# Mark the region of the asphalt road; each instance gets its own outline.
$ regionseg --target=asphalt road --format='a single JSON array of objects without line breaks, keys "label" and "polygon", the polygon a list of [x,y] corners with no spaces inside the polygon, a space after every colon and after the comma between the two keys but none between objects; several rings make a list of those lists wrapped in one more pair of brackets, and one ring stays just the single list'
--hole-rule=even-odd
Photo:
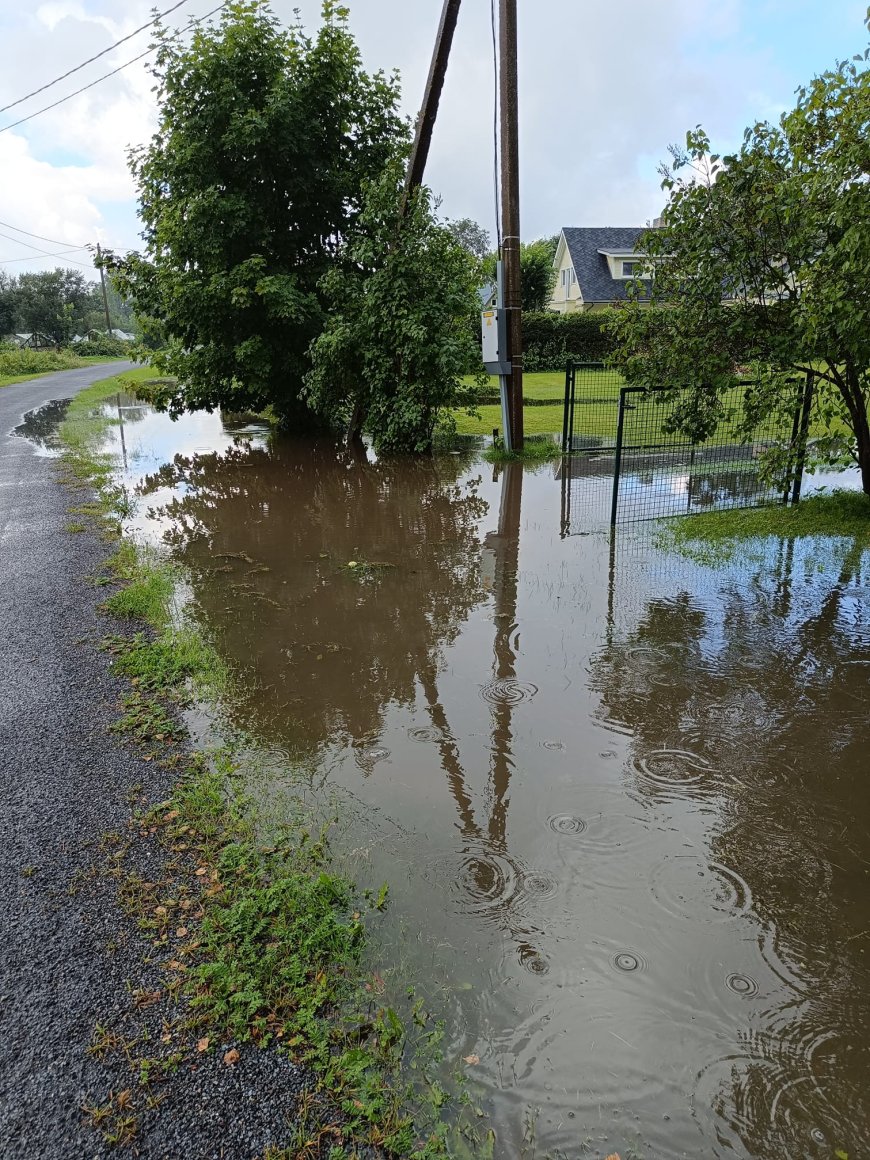
[{"label": "asphalt road", "polygon": [[[57,374],[0,389],[0,886],[0,1155],[6,1160],[58,1160],[109,1155],[112,1150],[88,1122],[81,1105],[104,1101],[109,1090],[131,1085],[130,1077],[87,1052],[95,1024],[124,1020],[132,1005],[126,981],[140,976],[145,944],[125,928],[112,884],[93,875],[101,834],[123,830],[130,816],[130,789],[138,785],[152,802],[168,795],[167,773],[143,761],[107,732],[123,689],[96,645],[109,628],[96,606],[105,593],[86,582],[108,552],[96,534],[67,532],[69,503],[79,502],[57,480],[57,461],[37,454],[29,441],[9,434],[26,412],[132,366],[121,362]],[[300,1089],[300,1075],[290,1062],[251,1048],[236,1068],[223,1067],[217,1054],[180,1073],[164,1112],[145,1117],[134,1150],[145,1157],[254,1157],[285,1138]]]}]

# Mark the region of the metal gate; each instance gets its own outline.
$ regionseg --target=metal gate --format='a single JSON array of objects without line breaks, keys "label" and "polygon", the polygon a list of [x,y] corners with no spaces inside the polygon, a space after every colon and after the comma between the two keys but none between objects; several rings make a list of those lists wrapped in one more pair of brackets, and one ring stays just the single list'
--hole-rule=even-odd
[{"label": "metal gate", "polygon": [[694,440],[674,428],[689,398],[695,396],[693,388],[651,389],[625,386],[617,373],[598,364],[569,364],[566,372],[562,448],[562,534],[570,534],[572,514],[576,517],[581,491],[596,496],[594,505],[600,509],[606,475],[611,477],[609,521],[611,525],[703,511],[799,501],[812,399],[812,376],[787,381],[762,420],[751,422],[747,408],[757,384],[745,381],[709,397],[719,414],[716,429],[708,438]]}]

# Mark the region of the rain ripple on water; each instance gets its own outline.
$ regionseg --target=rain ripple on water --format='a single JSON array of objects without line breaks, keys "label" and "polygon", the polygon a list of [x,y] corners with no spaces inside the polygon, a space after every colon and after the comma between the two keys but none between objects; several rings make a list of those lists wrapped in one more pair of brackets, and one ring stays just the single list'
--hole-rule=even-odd
[{"label": "rain ripple on water", "polygon": [[480,694],[484,701],[495,706],[509,705],[514,706],[532,699],[538,691],[538,687],[532,683],[510,678],[492,681],[480,686]]}]

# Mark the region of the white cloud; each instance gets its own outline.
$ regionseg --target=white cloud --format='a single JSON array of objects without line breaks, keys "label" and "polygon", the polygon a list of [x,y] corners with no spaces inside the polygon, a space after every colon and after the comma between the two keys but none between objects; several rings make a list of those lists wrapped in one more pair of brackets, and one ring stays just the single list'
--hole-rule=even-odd
[{"label": "white cloud", "polygon": [[[789,70],[800,28],[788,27],[788,53],[773,35],[753,35],[759,10],[751,0],[673,0],[657,5],[641,0],[520,0],[521,196],[525,236],[555,232],[562,224],[641,224],[660,210],[662,198],[651,162],[698,121],[704,123],[715,140],[733,144],[747,122],[789,105],[796,78]],[[60,239],[100,240],[118,249],[136,244],[135,192],[127,169],[126,148],[147,139],[156,124],[151,77],[140,63],[11,132],[0,133],[0,219]],[[443,198],[442,211],[454,217],[469,215],[493,230],[492,149],[492,67],[488,0],[464,0],[426,179]],[[109,5],[106,0],[50,0],[29,11],[15,0],[0,0],[0,106],[86,59],[150,18],[150,0]],[[351,0],[351,22],[368,68],[401,68],[406,112],[415,113],[421,95],[442,0]],[[117,67],[148,47],[147,31],[37,98],[0,115],[0,127]],[[297,6],[308,29],[316,27],[320,0],[274,0],[275,13],[289,23]],[[217,0],[192,0],[169,18],[178,25],[209,10]],[[803,9],[817,8],[828,20],[832,7],[851,8],[854,0],[802,0]],[[27,251],[0,238],[0,259],[17,258]],[[843,55],[862,44],[859,22]],[[813,32],[808,30],[804,49],[811,54]],[[763,10],[777,20],[775,3]],[[28,264],[21,262],[4,268],[18,271]]]}]

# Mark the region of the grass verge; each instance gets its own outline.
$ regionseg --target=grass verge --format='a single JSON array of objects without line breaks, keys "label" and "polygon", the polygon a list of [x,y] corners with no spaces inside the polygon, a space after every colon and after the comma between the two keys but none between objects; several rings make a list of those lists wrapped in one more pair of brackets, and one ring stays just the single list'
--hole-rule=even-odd
[{"label": "grass verge", "polygon": [[795,506],[780,506],[710,512],[666,521],[656,536],[661,545],[702,563],[726,562],[742,549],[771,537],[788,539],[808,537],[851,540],[858,547],[870,548],[870,497],[856,491],[840,489],[835,491],[808,497]]},{"label": "grass verge", "polygon": [[[83,1109],[108,1143],[133,1144],[163,1103],[171,1103],[171,1075],[217,1053],[222,1067],[242,1066],[245,1050],[266,1049],[286,1054],[313,1077],[297,1111],[297,1122],[268,1154],[275,1160],[365,1155],[418,1158],[491,1156],[494,1140],[457,1076],[456,1093],[448,1098],[439,1048],[443,1028],[409,997],[412,1032],[384,998],[385,982],[365,971],[366,916],[386,906],[387,890],[361,898],[353,883],[331,869],[326,832],[299,807],[297,815],[266,826],[248,789],[252,776],[243,739],[230,737],[209,751],[191,752],[180,712],[193,701],[217,702],[232,694],[232,679],[200,629],[173,606],[179,575],[167,561],[121,538],[96,582],[112,589],[102,606],[119,627],[102,641],[116,671],[129,681],[113,729],[148,761],[162,763],[176,784],[168,800],[134,811],[127,835],[106,835],[104,872],[116,881],[119,900],[143,936],[152,973],[130,989],[136,1007],[159,1012],[159,1036],[145,1029],[133,1037],[105,1024],[96,1025],[90,1052],[130,1066],[130,1084]],[[74,399],[60,433],[72,485],[96,487],[97,500],[78,507],[114,537],[126,500],[113,483],[112,462],[98,451],[108,418],[97,409],[101,401],[129,384],[130,375],[97,384]],[[160,874],[137,872],[137,848],[159,845]],[[473,1114],[456,1116],[451,1127],[444,1113],[449,1102]]]}]

